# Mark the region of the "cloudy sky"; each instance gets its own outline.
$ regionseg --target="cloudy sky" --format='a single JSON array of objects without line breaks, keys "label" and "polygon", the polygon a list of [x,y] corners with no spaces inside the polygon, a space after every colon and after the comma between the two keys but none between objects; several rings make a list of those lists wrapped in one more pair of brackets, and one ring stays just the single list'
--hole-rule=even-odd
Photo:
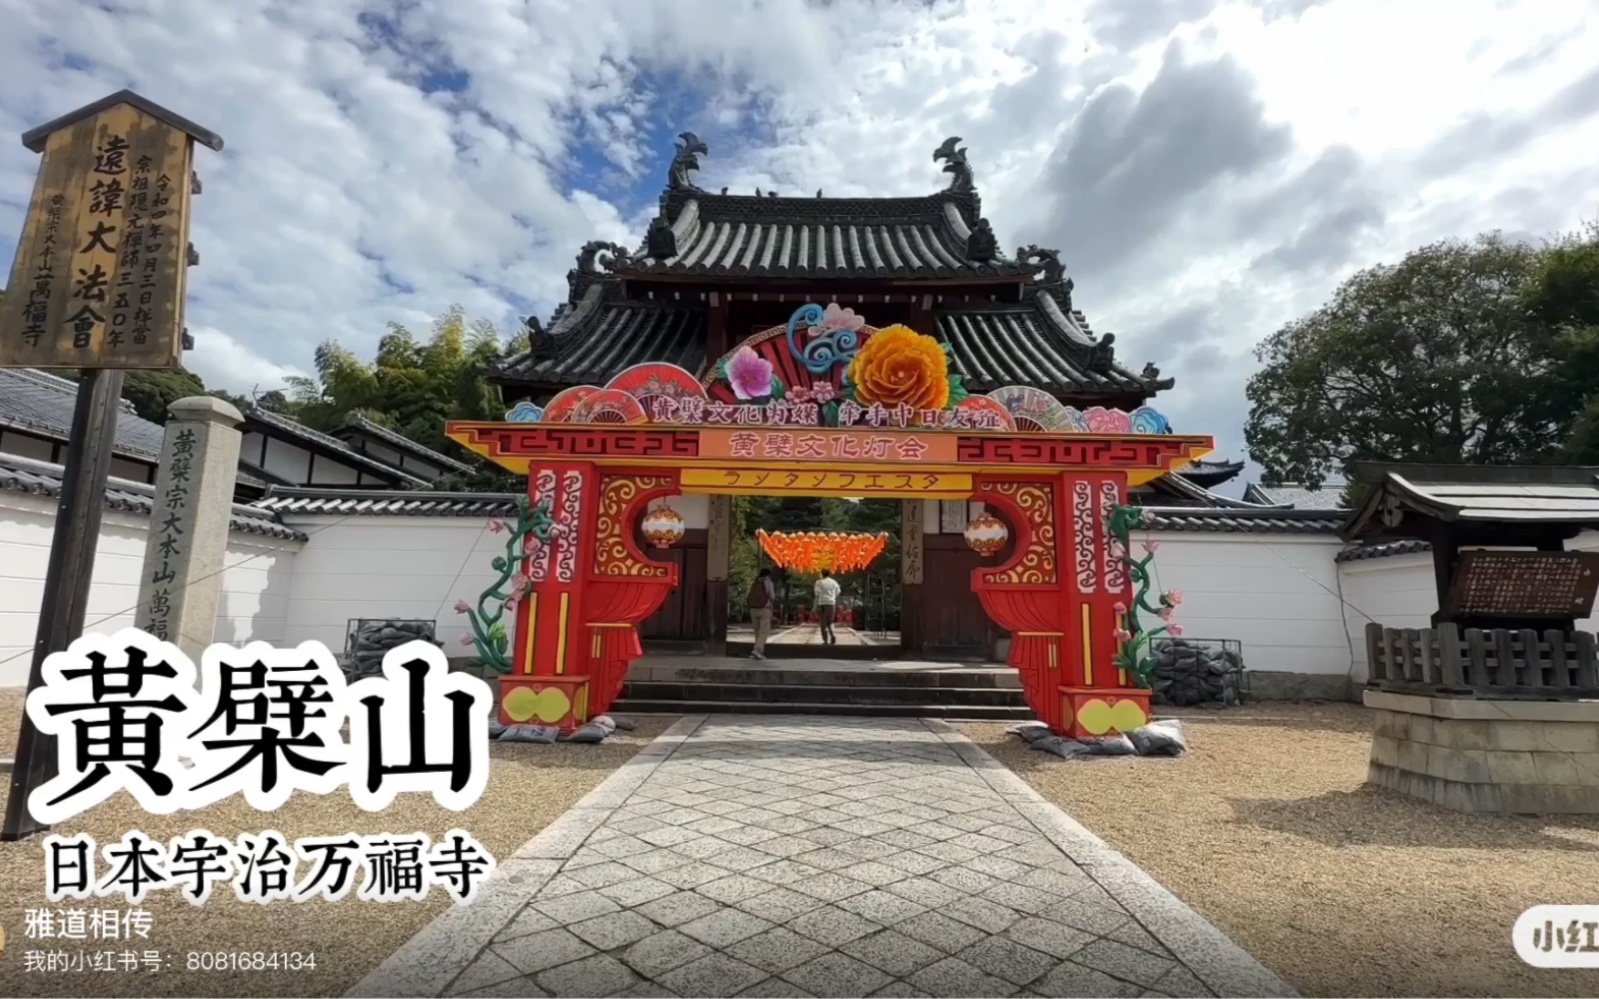
[{"label": "cloudy sky", "polygon": [[[197,201],[193,238],[204,262],[192,275],[188,322],[199,343],[188,363],[214,387],[264,390],[308,366],[316,343],[331,338],[368,353],[391,320],[421,326],[454,302],[511,330],[519,316],[553,310],[578,247],[588,239],[638,240],[663,184],[674,134],[691,128],[710,144],[701,185],[839,195],[921,195],[945,184],[930,153],[947,135],[965,138],[987,212],[1006,247],[1034,243],[1060,248],[1094,328],[1117,333],[1119,358],[1135,369],[1153,359],[1178,385],[1156,403],[1185,432],[1214,432],[1221,454],[1242,456],[1243,389],[1255,343],[1291,317],[1315,307],[1351,272],[1428,242],[1498,228],[1537,239],[1599,215],[1599,0],[459,0],[0,0],[0,132],[14,134],[126,86],[224,135],[226,151],[197,153],[206,193]],[[0,235],[18,232],[38,159],[14,140],[0,144]]]}]

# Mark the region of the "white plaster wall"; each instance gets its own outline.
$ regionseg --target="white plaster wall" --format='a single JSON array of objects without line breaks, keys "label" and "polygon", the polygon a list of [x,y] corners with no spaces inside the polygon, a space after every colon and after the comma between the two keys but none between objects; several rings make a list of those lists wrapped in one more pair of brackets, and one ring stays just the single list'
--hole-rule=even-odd
[{"label": "white plaster wall", "polygon": [[1199,639],[1233,639],[1242,643],[1245,664],[1252,670],[1323,674],[1348,674],[1352,661],[1340,604],[1334,556],[1343,545],[1333,536],[1229,533],[1154,532],[1151,536],[1159,545],[1153,564],[1154,590],[1181,590],[1184,600],[1174,619],[1184,630],[1184,637]]},{"label": "white plaster wall", "polygon": [[[17,493],[0,493],[0,686],[25,685],[30,666],[54,529],[56,503],[52,499]],[[302,543],[235,532],[229,542],[216,635],[217,641],[282,640],[294,557]],[[105,634],[133,624],[149,518],[107,510],[103,516],[84,630]]]},{"label": "white plaster wall", "polygon": [[505,554],[505,535],[489,532],[487,518],[393,517],[320,517],[284,518],[311,538],[293,562],[284,639],[288,644],[317,639],[336,652],[343,650],[350,620],[365,618],[405,618],[437,621],[437,635],[451,655],[463,653],[460,638],[469,631],[462,618],[452,610],[458,599],[472,603],[497,578],[490,565],[495,556]]}]

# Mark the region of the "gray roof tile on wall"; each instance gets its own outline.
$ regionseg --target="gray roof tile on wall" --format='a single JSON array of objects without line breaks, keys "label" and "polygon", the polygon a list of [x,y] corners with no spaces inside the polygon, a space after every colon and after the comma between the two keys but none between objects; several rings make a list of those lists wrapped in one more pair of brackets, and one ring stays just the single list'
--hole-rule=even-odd
[{"label": "gray roof tile on wall", "polygon": [[[64,471],[60,465],[0,453],[0,489],[54,498],[60,495]],[[283,525],[271,511],[235,503],[230,524],[234,531],[288,540],[305,541],[309,537],[304,533]],[[109,479],[105,495],[106,506],[110,509],[149,516],[152,510],[154,492],[151,486],[113,477]]]}]

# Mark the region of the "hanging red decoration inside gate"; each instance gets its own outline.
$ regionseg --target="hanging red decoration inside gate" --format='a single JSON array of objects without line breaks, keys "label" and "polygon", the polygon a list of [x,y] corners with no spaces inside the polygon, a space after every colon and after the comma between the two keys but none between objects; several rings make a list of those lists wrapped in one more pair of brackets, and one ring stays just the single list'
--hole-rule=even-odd
[{"label": "hanging red decoration inside gate", "polygon": [[814,574],[825,568],[834,573],[849,573],[867,568],[886,547],[888,540],[887,534],[805,532],[792,534],[781,532],[769,534],[763,530],[757,530],[756,536],[766,554],[779,566],[794,571]]}]

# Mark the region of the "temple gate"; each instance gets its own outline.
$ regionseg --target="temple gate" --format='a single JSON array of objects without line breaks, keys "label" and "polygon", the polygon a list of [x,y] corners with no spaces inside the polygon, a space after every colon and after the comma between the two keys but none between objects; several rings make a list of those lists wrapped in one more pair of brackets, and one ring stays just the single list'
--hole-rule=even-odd
[{"label": "temple gate", "polygon": [[1012,635],[1009,663],[1019,670],[1029,708],[1054,730],[1081,737],[1129,730],[1148,721],[1150,693],[1115,665],[1133,596],[1126,553],[1113,544],[1110,515],[1126,502],[1127,491],[1211,452],[1211,437],[1176,435],[1153,409],[1070,408],[1033,386],[1007,386],[977,396],[965,390],[944,343],[902,325],[877,329],[838,304],[803,306],[783,325],[758,333],[712,364],[703,377],[664,362],[635,365],[602,384],[569,387],[541,406],[521,401],[502,423],[451,423],[451,438],[528,480],[528,502],[545,520],[544,540],[529,535],[523,597],[517,604],[513,669],[500,680],[502,721],[576,725],[605,710],[621,691],[630,663],[642,654],[637,628],[678,585],[677,568],[649,558],[640,542],[667,547],[683,533],[668,498],[685,493],[977,500],[999,516],[980,528],[998,535],[978,548],[996,553],[1011,540],[1004,563],[972,572],[971,586],[989,615]]}]

